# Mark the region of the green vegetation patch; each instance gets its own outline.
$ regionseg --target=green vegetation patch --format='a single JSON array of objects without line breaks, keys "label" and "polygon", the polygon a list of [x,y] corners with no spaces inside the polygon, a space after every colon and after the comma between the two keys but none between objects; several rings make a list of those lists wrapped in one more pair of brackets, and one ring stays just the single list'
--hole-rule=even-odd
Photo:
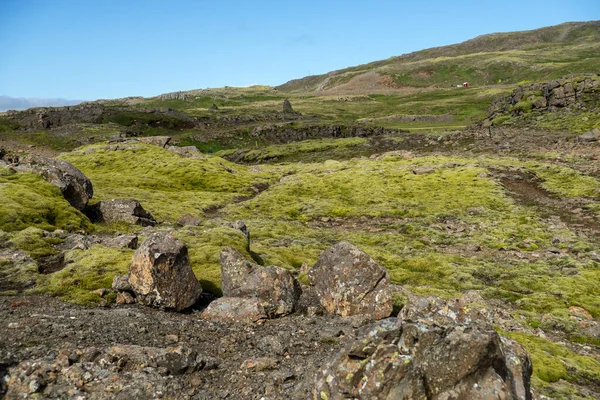
[{"label": "green vegetation patch", "polygon": [[53,230],[58,228],[70,231],[91,229],[91,225],[88,219],[80,212],[71,206],[64,198],[58,187],[47,182],[37,175],[25,173],[10,173],[9,170],[0,168],[0,209],[0,230],[9,231],[17,231],[32,226],[47,230]]},{"label": "green vegetation patch", "polygon": [[563,379],[569,382],[584,384],[596,384],[600,383],[600,362],[590,357],[579,355],[569,350],[565,347],[533,335],[517,332],[502,332],[502,334],[521,343],[527,350],[532,360],[534,376],[544,382],[556,382]]},{"label": "green vegetation patch", "polygon": [[37,293],[46,293],[58,296],[63,300],[86,305],[96,304],[104,300],[95,290],[103,288],[110,288],[114,275],[127,275],[134,251],[129,249],[119,249],[107,248],[100,245],[96,245],[87,250],[76,250],[68,251],[65,255],[66,268],[48,275],[40,275],[36,288],[31,291]]},{"label": "green vegetation patch", "polygon": [[232,202],[236,197],[252,195],[252,185],[267,181],[268,175],[249,172],[246,167],[235,164],[218,157],[194,158],[185,158],[156,146],[141,144],[129,144],[122,150],[116,150],[109,146],[101,145],[89,146],[63,156],[63,159],[72,163],[91,179],[94,184],[96,200],[105,200],[115,198],[135,198],[159,220],[175,221],[182,215],[187,213],[198,214],[205,210]]}]

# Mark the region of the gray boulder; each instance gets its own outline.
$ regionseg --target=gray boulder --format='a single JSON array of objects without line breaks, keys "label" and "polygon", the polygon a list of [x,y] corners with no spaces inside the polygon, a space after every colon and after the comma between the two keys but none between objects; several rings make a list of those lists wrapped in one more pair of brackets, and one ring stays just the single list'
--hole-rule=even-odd
[{"label": "gray boulder", "polygon": [[314,287],[322,305],[327,312],[343,316],[362,316],[374,319],[386,318],[392,314],[392,299],[388,287],[389,277],[386,270],[378,264],[368,255],[352,244],[342,241],[323,252],[313,267],[308,273],[310,285]]},{"label": "gray boulder", "polygon": [[443,399],[511,399],[528,400],[532,398],[530,387],[532,364],[524,349],[514,341],[502,337],[477,313],[470,313],[455,300],[447,302],[439,299],[411,297],[402,314],[397,318],[389,318],[366,327],[356,340],[339,353],[318,372],[313,393],[314,398],[326,398],[332,400],[352,398],[369,399],[412,399],[420,398]]},{"label": "gray boulder", "polygon": [[190,214],[187,214],[182,216],[178,219],[177,224],[183,226],[198,226],[201,224],[202,220],[198,217]]},{"label": "gray boulder", "polygon": [[89,200],[93,195],[93,189],[91,181],[79,170],[74,166],[66,161],[54,159],[32,154],[21,157],[18,161],[18,164],[12,167],[19,172],[26,172],[38,174],[48,182],[59,187],[65,199],[74,207],[81,211],[85,208]]},{"label": "gray boulder", "polygon": [[285,269],[275,266],[262,267],[246,260],[243,255],[231,247],[228,247],[221,252],[221,288],[224,296],[229,297],[254,298],[259,300],[268,317],[272,318],[292,313],[300,296],[300,286],[298,281]]},{"label": "gray boulder", "polygon": [[578,141],[583,142],[593,142],[598,141],[598,134],[592,131],[589,131],[577,137],[577,139]]},{"label": "gray boulder", "polygon": [[125,222],[136,225],[147,226],[153,226],[157,223],[152,215],[142,207],[138,200],[132,199],[113,199],[106,201],[102,201],[89,207],[87,214],[90,219],[95,222]]},{"label": "gray boulder", "polygon": [[184,243],[177,239],[170,233],[161,232],[150,235],[133,255],[128,280],[136,297],[138,303],[160,308],[180,311],[193,305],[199,299],[202,289],[191,268],[187,248]]}]

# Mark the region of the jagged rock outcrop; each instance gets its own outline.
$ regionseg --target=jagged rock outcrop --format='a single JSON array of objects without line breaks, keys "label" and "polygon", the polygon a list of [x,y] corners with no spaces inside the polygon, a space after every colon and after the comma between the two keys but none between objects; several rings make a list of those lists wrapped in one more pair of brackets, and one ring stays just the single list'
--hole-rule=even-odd
[{"label": "jagged rock outcrop", "polygon": [[556,111],[566,107],[581,108],[585,106],[582,104],[594,99],[594,103],[598,102],[600,83],[600,76],[593,74],[584,75],[568,76],[563,78],[542,83],[536,83],[518,86],[509,97],[495,99],[488,111],[488,118],[493,119],[501,115],[519,115],[534,110],[539,110]]},{"label": "jagged rock outcrop", "polygon": [[231,247],[227,247],[221,251],[221,289],[225,297],[254,298],[258,299],[266,314],[270,319],[292,313],[300,296],[300,287],[298,281],[285,269],[275,266],[260,266],[246,260],[243,255]]},{"label": "jagged rock outcrop", "polygon": [[113,199],[106,201],[101,201],[88,208],[86,213],[90,219],[95,222],[125,222],[136,225],[147,226],[154,226],[157,222],[152,215],[142,207],[138,200],[132,199]]},{"label": "jagged rock outcrop", "polygon": [[310,285],[314,287],[322,305],[328,313],[344,316],[362,316],[373,319],[381,319],[390,316],[393,308],[391,295],[388,288],[389,278],[387,271],[377,263],[368,255],[352,244],[342,241],[322,253],[316,263],[308,273]]},{"label": "jagged rock outcrop", "polygon": [[169,233],[160,232],[151,234],[142,244],[132,257],[128,281],[136,297],[137,302],[142,304],[165,309],[180,311],[190,307],[197,301],[202,291],[200,284],[192,271],[186,245]]},{"label": "jagged rock outcrop", "polygon": [[74,207],[81,211],[84,210],[89,201],[93,195],[93,187],[91,182],[81,171],[71,164],[65,161],[45,157],[38,155],[30,154],[21,157],[13,161],[12,168],[20,172],[26,172],[38,174],[47,181],[60,189],[65,199]]},{"label": "jagged rock outcrop", "polygon": [[319,371],[314,385],[313,398],[334,400],[351,398],[368,399],[415,399],[419,398],[438,399],[512,399],[531,400],[530,380],[532,369],[531,361],[522,346],[513,341],[500,336],[478,313],[467,308],[459,301],[411,296],[399,318],[389,318],[366,327],[356,340],[339,353]]}]

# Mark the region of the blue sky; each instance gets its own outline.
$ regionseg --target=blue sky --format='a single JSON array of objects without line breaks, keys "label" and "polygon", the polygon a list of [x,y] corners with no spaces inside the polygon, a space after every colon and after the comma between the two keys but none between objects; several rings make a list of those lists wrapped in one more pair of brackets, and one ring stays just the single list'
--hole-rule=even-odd
[{"label": "blue sky", "polygon": [[275,85],[311,74],[316,74],[436,46],[457,43],[485,33],[525,30],[566,22],[600,19],[600,0],[440,1],[410,1],[347,0],[343,1],[283,0],[263,1],[193,0],[0,0],[0,95],[19,97],[57,97],[88,100],[140,95],[149,96],[172,91],[200,88],[260,84]]}]

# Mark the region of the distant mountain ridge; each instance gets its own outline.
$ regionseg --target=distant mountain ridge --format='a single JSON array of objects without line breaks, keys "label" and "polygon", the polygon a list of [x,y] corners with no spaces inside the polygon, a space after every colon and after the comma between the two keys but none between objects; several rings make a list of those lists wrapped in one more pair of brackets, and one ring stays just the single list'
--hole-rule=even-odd
[{"label": "distant mountain ridge", "polygon": [[0,96],[0,112],[11,110],[23,110],[34,107],[59,106],[79,105],[84,100],[71,100],[59,98],[18,98],[6,96]]},{"label": "distant mountain ridge", "polygon": [[443,87],[467,81],[479,86],[500,83],[519,83],[524,81],[547,80],[573,73],[596,72],[600,61],[600,21],[573,22],[527,31],[485,34],[458,44],[432,48],[352,67],[293,80],[276,87],[281,92],[316,92],[339,91],[349,93],[363,93],[386,89],[400,89],[408,87]]}]

